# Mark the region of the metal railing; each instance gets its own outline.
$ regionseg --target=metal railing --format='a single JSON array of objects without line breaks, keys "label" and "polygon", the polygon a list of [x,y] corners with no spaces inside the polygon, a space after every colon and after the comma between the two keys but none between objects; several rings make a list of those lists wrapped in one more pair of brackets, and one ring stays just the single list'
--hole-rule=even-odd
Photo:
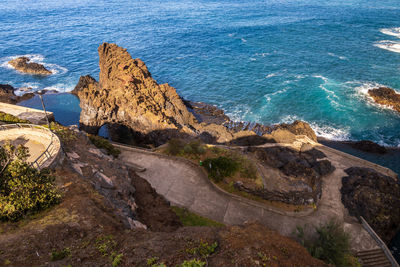
[{"label": "metal railing", "polygon": [[45,150],[45,151],[40,154],[36,159],[36,160],[29,164],[33,167],[40,169],[46,161],[50,159],[57,148],[54,145],[54,140],[58,138],[51,130],[46,128],[42,126],[30,124],[21,123],[18,123],[14,124],[8,124],[0,125],[0,131],[22,128],[27,128],[40,130],[51,134],[51,138],[50,143]]},{"label": "metal railing", "polygon": [[367,222],[361,215],[360,218],[360,219],[363,226],[372,237],[377,243],[378,245],[383,251],[387,258],[390,262],[393,267],[399,267],[399,265],[386,245],[381,239]]}]

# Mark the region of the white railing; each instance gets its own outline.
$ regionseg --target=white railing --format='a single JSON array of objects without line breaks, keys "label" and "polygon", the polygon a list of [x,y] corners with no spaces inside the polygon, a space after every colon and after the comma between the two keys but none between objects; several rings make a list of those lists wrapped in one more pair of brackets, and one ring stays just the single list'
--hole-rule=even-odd
[{"label": "white railing", "polygon": [[42,131],[46,132],[46,135],[50,133],[51,137],[50,143],[45,150],[45,151],[40,154],[36,159],[36,160],[31,163],[31,166],[36,167],[34,168],[40,169],[47,160],[49,160],[57,149],[57,146],[54,145],[54,141],[59,138],[51,131],[51,130],[42,126],[30,124],[21,123],[18,123],[14,124],[8,124],[0,125],[0,131],[22,128],[28,128]]},{"label": "white railing", "polygon": [[384,242],[381,239],[367,222],[361,215],[360,218],[360,219],[363,226],[376,242],[383,251],[387,258],[390,262],[393,267],[399,267],[399,265]]}]

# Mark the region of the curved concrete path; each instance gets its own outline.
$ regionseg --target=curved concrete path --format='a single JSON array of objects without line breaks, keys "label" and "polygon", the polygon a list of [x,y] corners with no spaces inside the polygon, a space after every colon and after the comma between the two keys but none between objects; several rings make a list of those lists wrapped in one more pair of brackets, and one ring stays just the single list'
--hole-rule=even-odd
[{"label": "curved concrete path", "polygon": [[171,157],[136,148],[115,144],[121,151],[119,158],[128,165],[132,164],[144,166],[147,170],[138,174],[149,181],[153,188],[174,205],[185,207],[192,211],[209,218],[229,225],[242,224],[246,221],[258,221],[288,237],[295,231],[297,226],[313,226],[304,228],[309,235],[314,227],[326,222],[333,218],[343,223],[346,232],[350,234],[352,248],[356,251],[368,250],[378,248],[376,243],[358,221],[355,217],[350,216],[341,201],[340,189],[341,185],[341,178],[346,175],[343,170],[351,166],[374,167],[369,165],[364,161],[338,151],[322,146],[317,147],[327,155],[336,168],[335,172],[328,176],[324,177],[323,183],[322,196],[317,210],[309,214],[280,213],[272,210],[266,205],[226,193],[216,188],[208,179],[206,174],[202,168],[191,162],[179,158]]}]

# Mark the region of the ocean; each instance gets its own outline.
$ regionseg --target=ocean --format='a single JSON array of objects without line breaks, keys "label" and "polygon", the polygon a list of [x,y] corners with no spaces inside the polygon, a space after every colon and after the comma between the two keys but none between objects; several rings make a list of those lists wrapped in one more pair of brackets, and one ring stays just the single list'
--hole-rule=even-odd
[{"label": "ocean", "polygon": [[[140,58],[146,63],[154,78],[160,83],[169,83],[186,99],[206,102],[222,108],[232,119],[267,124],[304,120],[308,122],[319,136],[334,140],[372,140],[382,145],[400,147],[400,113],[373,103],[367,94],[368,89],[380,86],[388,86],[400,92],[400,1],[396,0],[323,0],[296,0],[186,1],[68,0],[60,1],[40,0],[34,1],[8,0],[0,2],[0,83],[10,84],[17,88],[46,89],[67,92],[72,90],[82,75],[90,74],[97,79],[99,73],[97,47],[104,42],[112,42],[128,49],[133,58]],[[54,111],[57,120],[64,124],[77,124],[79,119],[79,101],[71,94],[45,95],[45,101],[48,109]],[[56,74],[47,77],[36,77],[19,73],[6,64],[11,59],[26,54],[34,61],[43,64]],[[33,99],[21,104],[26,106],[41,107],[37,100]]]}]

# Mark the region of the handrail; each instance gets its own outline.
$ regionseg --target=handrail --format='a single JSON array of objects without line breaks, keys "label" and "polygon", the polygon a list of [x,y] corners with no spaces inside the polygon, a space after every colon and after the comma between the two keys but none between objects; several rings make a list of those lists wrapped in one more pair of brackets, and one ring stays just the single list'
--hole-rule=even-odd
[{"label": "handrail", "polygon": [[36,160],[31,163],[31,167],[35,167],[35,164],[37,169],[40,169],[47,160],[51,158],[51,153],[49,152],[51,148],[53,145],[54,139],[56,136],[51,130],[39,125],[36,125],[24,123],[17,123],[15,124],[8,124],[0,125],[0,131],[7,130],[15,128],[25,128],[38,129],[46,131],[51,133],[51,138],[50,143],[45,150],[45,151],[40,154],[36,159]]},{"label": "handrail", "polygon": [[386,245],[376,233],[368,223],[361,215],[360,218],[362,224],[366,230],[378,244],[378,245],[383,251],[387,258],[390,262],[393,267],[399,267],[399,265],[395,259]]}]

